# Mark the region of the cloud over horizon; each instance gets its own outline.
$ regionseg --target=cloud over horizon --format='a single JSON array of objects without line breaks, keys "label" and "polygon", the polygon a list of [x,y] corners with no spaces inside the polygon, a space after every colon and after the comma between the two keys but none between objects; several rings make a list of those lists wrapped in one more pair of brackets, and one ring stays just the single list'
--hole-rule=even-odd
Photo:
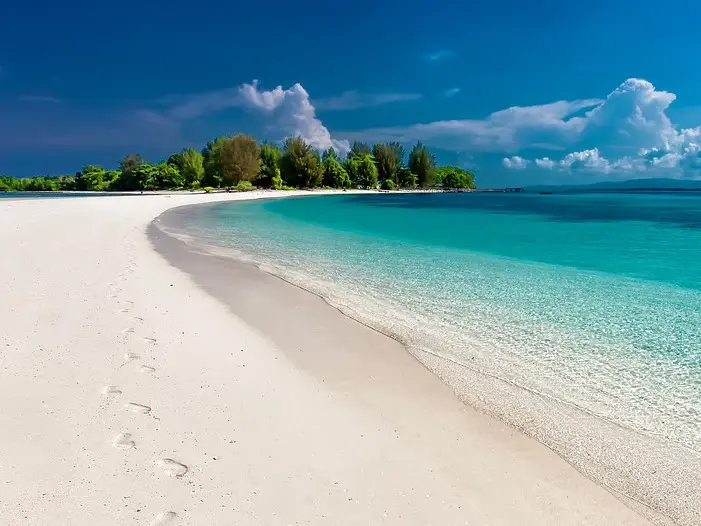
[{"label": "cloud over horizon", "polygon": [[20,130],[8,128],[0,138],[5,150],[42,145],[49,147],[96,147],[102,145],[137,145],[144,141],[163,149],[183,144],[193,121],[234,107],[248,115],[251,122],[264,131],[260,138],[278,141],[294,135],[299,135],[319,151],[332,147],[344,153],[352,140],[371,142],[397,141],[406,145],[421,141],[430,147],[456,153],[466,153],[499,160],[503,169],[528,175],[536,172],[558,174],[598,174],[612,177],[631,176],[701,177],[701,127],[677,128],[666,113],[677,97],[672,93],[657,89],[645,79],[630,78],[602,98],[564,100],[529,106],[514,106],[494,112],[481,119],[459,119],[356,130],[330,131],[318,117],[317,110],[342,111],[421,99],[419,93],[362,93],[348,90],[337,96],[314,100],[299,82],[287,88],[262,89],[256,80],[235,87],[189,95],[170,95],[151,107],[125,108],[107,114],[75,113],[76,107],[49,96],[23,95],[24,109],[7,108],[22,125]]},{"label": "cloud over horizon", "polygon": [[[630,78],[624,82],[607,96],[600,104],[586,113],[578,127],[578,132],[569,145],[585,147],[570,152],[558,160],[545,157],[533,159],[534,166],[541,169],[568,172],[576,171],[605,174],[629,175],[633,172],[672,176],[701,177],[701,127],[677,129],[665,113],[677,97],[672,93],[658,90],[649,82],[643,79]],[[508,168],[514,168],[505,159],[503,164]]]}]

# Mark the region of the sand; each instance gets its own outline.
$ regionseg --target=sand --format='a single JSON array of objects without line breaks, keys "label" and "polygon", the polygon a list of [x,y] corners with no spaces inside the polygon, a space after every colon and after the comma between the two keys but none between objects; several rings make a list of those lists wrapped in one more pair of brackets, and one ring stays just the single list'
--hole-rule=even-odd
[{"label": "sand", "polygon": [[316,297],[247,265],[190,252],[182,243],[151,229],[152,244],[147,231],[152,220],[165,210],[180,205],[272,195],[245,194],[106,197],[0,202],[0,468],[0,524],[17,525],[288,525],[292,524],[539,525],[627,525],[651,523],[536,441],[460,403],[450,390],[395,342],[349,319]]}]

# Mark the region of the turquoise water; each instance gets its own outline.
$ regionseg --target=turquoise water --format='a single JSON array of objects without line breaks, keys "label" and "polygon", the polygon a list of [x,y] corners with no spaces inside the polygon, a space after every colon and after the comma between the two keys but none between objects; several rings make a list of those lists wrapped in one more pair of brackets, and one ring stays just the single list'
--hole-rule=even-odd
[{"label": "turquoise water", "polygon": [[344,311],[404,341],[410,349],[421,350],[577,408],[646,436],[701,453],[701,196],[685,194],[529,195],[487,194],[363,194],[231,203],[197,208],[187,228],[198,237],[321,294]]}]

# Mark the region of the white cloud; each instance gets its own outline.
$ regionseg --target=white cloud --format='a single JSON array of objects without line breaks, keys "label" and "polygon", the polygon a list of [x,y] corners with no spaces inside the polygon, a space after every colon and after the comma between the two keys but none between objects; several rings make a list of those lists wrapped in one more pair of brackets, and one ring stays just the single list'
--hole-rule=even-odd
[{"label": "white cloud", "polygon": [[364,94],[354,91],[346,91],[340,95],[321,99],[314,99],[312,102],[316,109],[330,111],[338,111],[372,107],[390,103],[412,101],[418,100],[422,98],[422,94],[412,93],[386,93]]},{"label": "white cloud", "polygon": [[565,156],[563,160],[559,162],[560,166],[566,169],[573,170],[581,169],[586,170],[599,171],[605,173],[609,171],[611,166],[609,161],[600,155],[598,148],[593,148],[593,149],[570,153]]},{"label": "white cloud", "polygon": [[314,107],[310,102],[308,93],[300,84],[296,83],[288,89],[283,89],[280,85],[271,91],[262,91],[258,89],[258,84],[256,80],[251,84],[243,84],[240,89],[243,107],[263,113],[268,120],[271,132],[283,137],[300,136],[316,149],[323,150],[332,147],[343,153],[349,150],[349,141],[342,141],[332,139],[331,134],[316,116]]},{"label": "white cloud", "polygon": [[612,161],[602,156],[598,148],[568,153],[563,159],[556,161],[547,157],[535,159],[534,162],[535,166],[542,169],[553,170],[570,173],[575,172],[587,172],[607,175],[616,172],[624,173],[636,170],[644,169],[643,164],[640,159],[629,157],[623,157],[616,160]]},{"label": "white cloud", "polygon": [[499,152],[516,151],[526,146],[536,144],[560,144],[574,140],[581,132],[586,124],[586,117],[577,117],[577,113],[601,104],[598,98],[572,101],[559,101],[549,104],[524,107],[513,107],[498,111],[481,120],[452,120],[440,121],[403,127],[379,128],[339,134],[347,138],[372,142],[395,141],[409,143],[421,140],[430,145],[453,150],[473,150]]},{"label": "white cloud", "polygon": [[505,167],[511,169],[524,169],[529,165],[529,161],[519,156],[511,156],[513,157],[504,158],[502,162]]},{"label": "white cloud", "polygon": [[547,157],[543,157],[545,158],[535,159],[535,165],[540,168],[551,169],[552,169],[556,166],[556,162]]},{"label": "white cloud", "polygon": [[333,147],[342,153],[349,149],[348,141],[332,139],[328,130],[316,116],[316,111],[305,89],[298,82],[287,89],[278,86],[271,90],[259,90],[258,81],[254,80],[251,84],[245,83],[235,88],[231,88],[187,96],[171,96],[160,101],[167,107],[164,113],[164,118],[180,121],[191,119],[230,108],[242,108],[260,116],[267,125],[271,137],[282,139],[291,136],[300,136],[315,148],[321,150]]},{"label": "white cloud", "polygon": [[[411,142],[421,139],[430,145],[451,149],[478,149],[484,151],[518,152],[528,149],[571,150],[558,160],[545,157],[534,159],[534,166],[538,168],[565,171],[583,171],[607,174],[617,172],[644,171],[673,176],[701,176],[701,126],[680,130],[673,125],[666,112],[677,97],[672,93],[658,90],[647,80],[632,78],[622,83],[603,100],[589,99],[574,101],[561,101],[544,105],[510,108],[493,113],[483,120],[441,121],[407,127],[367,130],[359,135],[365,139],[388,138],[402,142]],[[525,164],[512,161],[514,157],[502,163],[509,169],[522,169]]]},{"label": "white cloud", "polygon": [[452,97],[458,94],[462,91],[460,87],[456,87],[445,90],[443,94],[446,97]]}]

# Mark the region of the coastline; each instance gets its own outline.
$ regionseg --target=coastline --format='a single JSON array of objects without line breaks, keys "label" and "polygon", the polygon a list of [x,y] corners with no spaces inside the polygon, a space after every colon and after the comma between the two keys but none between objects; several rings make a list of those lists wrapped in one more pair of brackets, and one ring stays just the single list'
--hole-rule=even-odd
[{"label": "coastline", "polygon": [[[469,364],[457,362],[418,341],[406,341],[403,333],[396,333],[393,327],[369,315],[353,301],[340,300],[341,291],[334,289],[327,295],[314,283],[309,291],[307,282],[298,275],[227,248],[201,242],[182,229],[182,222],[193,209],[184,208],[170,211],[159,218],[156,224],[204,257],[228,259],[268,274],[290,286],[299,287],[355,321],[398,341],[421,364],[452,388],[456,396],[466,404],[523,432],[556,453],[586,476],[612,491],[622,500],[658,524],[694,525],[701,521],[701,517],[695,503],[700,496],[698,484],[701,462],[696,452],[637,433],[610,420],[599,417],[579,407],[474,368]],[[199,272],[195,272],[192,277],[200,284]],[[244,310],[232,309],[239,316]],[[216,287],[209,291],[217,296]]]},{"label": "coastline", "polygon": [[[312,334],[323,333],[325,323],[335,327],[339,320],[329,322],[330,316],[336,316],[360,330],[371,331],[380,341],[391,342],[395,352],[402,355],[392,367],[396,371],[407,357],[411,366],[433,377],[445,379],[439,370],[423,359],[417,361],[403,345],[332,304],[326,299],[279,276],[261,269],[253,263],[239,261],[219,251],[213,252],[199,245],[193,246],[183,241],[182,236],[173,232],[172,214],[187,214],[189,206],[171,210],[160,217],[149,227],[149,235],[157,250],[175,266],[187,272],[198,285],[227,304],[235,315],[274,339],[282,347],[305,347],[301,342],[291,343],[287,321],[276,327],[275,320],[265,317],[277,309],[288,312],[296,312],[300,309],[306,314],[296,322],[312,324],[307,320],[325,320],[322,324],[316,323],[309,328]],[[335,379],[345,385],[349,382],[346,377],[364,368],[366,376],[377,380],[387,368],[378,357],[377,353],[364,351],[369,345],[359,345],[352,352],[355,358],[347,348],[341,354],[337,351],[330,357],[316,353],[309,354],[288,350],[288,354],[293,361],[325,382]],[[618,498],[659,524],[673,523],[646,506],[618,494]],[[422,381],[414,379],[406,383],[391,375],[381,379],[382,389],[406,390],[408,386],[420,385]],[[463,406],[472,419],[477,415],[504,428],[502,423],[467,406]],[[251,297],[254,293],[248,286],[242,291],[239,286],[243,283],[254,283],[256,295],[263,288],[261,298]],[[457,399],[452,390],[440,381],[440,389],[448,392],[452,403]],[[410,390],[402,395],[419,403],[416,393]],[[372,397],[361,401],[367,408],[378,402]],[[328,360],[341,359],[330,372]],[[307,346],[319,348],[319,343],[306,341]],[[536,442],[549,455],[556,455],[543,445]],[[262,298],[272,298],[264,307]],[[336,349],[342,340],[333,339]],[[382,348],[383,344],[375,342],[374,348]],[[331,332],[344,333],[343,328]],[[378,387],[364,386],[364,390]],[[516,430],[521,438],[529,440]],[[326,335],[328,341],[334,337]],[[290,303],[290,297],[297,298]]]},{"label": "coastline", "polygon": [[[0,463],[4,481],[0,515],[13,524],[288,524],[294,522],[316,524],[646,524],[650,523],[535,440],[462,404],[447,386],[418,363],[398,343],[354,321],[312,295],[252,267],[211,271],[219,259],[187,252],[168,261],[154,251],[145,232],[156,216],[179,205],[277,196],[273,193],[252,194],[156,196],[146,200],[127,197],[94,199],[8,200],[0,205],[0,240],[12,255],[0,261],[5,280],[0,304],[4,325],[0,340],[0,423],[5,431],[0,441]],[[188,274],[185,264],[202,265],[208,270]],[[232,293],[228,303],[214,297]]]}]

